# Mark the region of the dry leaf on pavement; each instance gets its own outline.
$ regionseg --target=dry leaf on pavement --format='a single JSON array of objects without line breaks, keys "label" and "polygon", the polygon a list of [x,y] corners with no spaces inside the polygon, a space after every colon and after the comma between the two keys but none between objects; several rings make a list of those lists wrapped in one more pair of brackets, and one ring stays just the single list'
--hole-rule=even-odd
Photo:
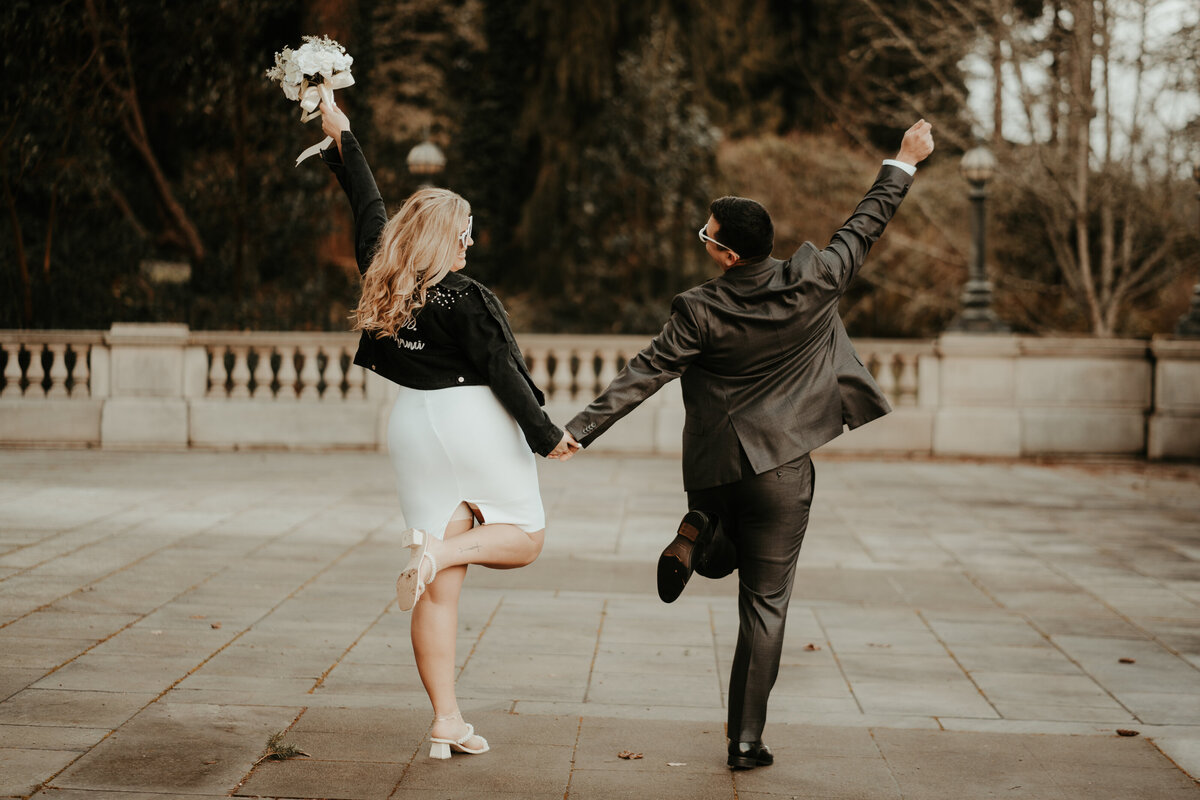
[{"label": "dry leaf on pavement", "polygon": [[628,760],[633,759],[643,759],[643,753],[634,752],[627,750],[620,752],[617,757]]}]

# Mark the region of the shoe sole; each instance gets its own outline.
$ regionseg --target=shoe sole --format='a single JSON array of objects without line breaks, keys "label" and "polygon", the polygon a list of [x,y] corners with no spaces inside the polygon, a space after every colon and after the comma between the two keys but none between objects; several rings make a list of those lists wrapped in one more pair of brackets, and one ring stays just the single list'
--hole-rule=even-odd
[{"label": "shoe sole", "polygon": [[[697,546],[704,544],[700,541],[703,531],[703,521],[696,512],[688,512],[682,521],[675,537],[659,558],[657,570],[657,583],[659,598],[666,603],[670,603],[679,597],[694,570],[690,563]],[[680,552],[673,552],[678,544]]]},{"label": "shoe sole", "polygon": [[412,529],[406,531],[402,540],[402,546],[410,551],[410,559],[409,564],[399,575],[396,584],[397,605],[400,610],[406,612],[411,611],[422,594],[419,590],[420,578],[420,571],[423,565],[423,554],[430,544],[428,534],[418,529]]},{"label": "shoe sole", "polygon": [[754,769],[760,767],[773,765],[774,759],[773,754],[764,748],[756,755],[745,754],[737,753],[728,755],[727,763],[730,769],[739,770]]}]

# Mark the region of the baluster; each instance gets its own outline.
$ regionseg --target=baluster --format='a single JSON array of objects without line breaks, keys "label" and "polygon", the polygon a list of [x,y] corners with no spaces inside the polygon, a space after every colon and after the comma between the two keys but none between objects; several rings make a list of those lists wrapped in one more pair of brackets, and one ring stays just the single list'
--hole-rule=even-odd
[{"label": "baluster", "polygon": [[66,343],[47,345],[51,360],[49,372],[49,376],[51,383],[46,395],[49,398],[64,398],[68,396],[66,385],[68,374],[65,358]]},{"label": "baluster", "polygon": [[[339,372],[339,367],[333,367],[333,359],[321,348],[315,360],[318,375],[317,388],[322,400],[332,400],[340,398],[340,386],[332,382],[330,374]],[[321,355],[325,356],[323,365],[321,361]]]},{"label": "baluster", "polygon": [[251,375],[247,360],[249,347],[234,345],[229,348],[233,354],[233,364],[229,374],[232,384],[229,398],[248,398],[250,394],[248,383]]},{"label": "baluster", "polygon": [[7,360],[4,370],[4,385],[0,392],[0,396],[7,398],[16,398],[22,395],[21,383],[22,373],[19,361],[21,346],[18,342],[11,344],[0,344],[1,348],[7,353]]},{"label": "baluster", "polygon": [[917,358],[916,354],[901,355],[901,370],[898,384],[900,404],[908,406],[916,405],[918,400],[917,395],[918,391]]},{"label": "baluster", "polygon": [[75,361],[72,371],[72,383],[71,396],[77,398],[86,398],[91,396],[89,359],[90,355],[90,345],[72,345],[72,349],[75,354]]},{"label": "baluster", "polygon": [[600,359],[599,369],[596,371],[595,386],[591,388],[594,394],[598,394],[606,388],[617,375],[618,352],[612,348],[596,352]]},{"label": "baluster", "polygon": [[27,346],[30,358],[26,373],[27,382],[26,395],[34,397],[43,397],[45,393],[43,383],[45,372],[42,359],[43,349],[42,345]]},{"label": "baluster", "polygon": [[896,402],[896,378],[893,361],[893,357],[889,354],[877,354],[878,362],[878,366],[876,379],[881,389],[889,400],[894,403]]},{"label": "baluster", "polygon": [[300,373],[301,390],[299,396],[301,400],[320,399],[319,383],[322,377],[318,362],[320,346],[302,346],[297,349],[303,354],[303,363]]},{"label": "baluster", "polygon": [[542,389],[549,401],[552,394],[551,377],[548,362],[549,350],[529,350],[526,355],[526,360],[531,362],[530,375],[535,385]]},{"label": "baluster", "polygon": [[268,346],[257,346],[255,350],[257,357],[257,362],[253,371],[253,377],[255,385],[253,396],[255,400],[269,400],[273,399],[272,383],[274,374],[271,363],[273,352],[272,348]]},{"label": "baluster", "polygon": [[209,351],[211,359],[208,376],[209,386],[206,396],[222,398],[227,396],[226,384],[227,376],[225,365],[225,348],[221,346],[213,346]]},{"label": "baluster", "polygon": [[341,401],[346,397],[342,386],[345,378],[345,369],[343,365],[343,348],[339,346],[331,350],[327,350],[326,363],[323,373],[325,384],[323,399],[331,401]]},{"label": "baluster", "polygon": [[278,372],[279,389],[276,399],[283,401],[294,401],[297,397],[296,385],[298,377],[295,364],[296,348],[287,344],[280,349],[280,364]]},{"label": "baluster", "polygon": [[563,378],[568,395],[567,399],[574,400],[580,395],[580,388],[581,375],[584,371],[582,359],[576,349],[572,348],[565,356],[559,371]]},{"label": "baluster", "polygon": [[365,396],[365,370],[357,365],[353,363],[352,354],[346,352],[347,361],[345,369],[345,377],[347,385],[346,396],[346,400],[362,400]]}]

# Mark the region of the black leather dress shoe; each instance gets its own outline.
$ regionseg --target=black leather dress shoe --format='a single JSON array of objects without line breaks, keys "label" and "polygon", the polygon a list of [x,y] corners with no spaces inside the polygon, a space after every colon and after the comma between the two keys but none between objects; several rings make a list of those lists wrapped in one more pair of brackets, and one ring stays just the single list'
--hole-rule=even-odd
[{"label": "black leather dress shoe", "polygon": [[659,596],[663,602],[670,603],[677,599],[694,571],[697,554],[705,551],[711,541],[715,525],[709,515],[701,511],[694,510],[688,512],[682,520],[674,539],[664,550],[658,562],[657,583]]},{"label": "black leather dress shoe", "polygon": [[728,766],[733,769],[751,769],[761,766],[771,765],[773,761],[773,755],[767,746],[762,741],[748,742],[736,742],[730,741],[728,748]]}]

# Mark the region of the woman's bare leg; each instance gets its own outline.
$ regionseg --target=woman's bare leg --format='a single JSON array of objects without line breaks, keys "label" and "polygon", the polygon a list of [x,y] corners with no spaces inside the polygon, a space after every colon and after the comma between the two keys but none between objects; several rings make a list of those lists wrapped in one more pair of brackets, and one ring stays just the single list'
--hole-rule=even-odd
[{"label": "woman's bare leg", "polygon": [[522,567],[532,563],[541,552],[544,541],[544,530],[529,533],[514,525],[501,523],[482,525],[453,536],[447,535],[443,541],[431,543],[429,550],[434,557],[439,569],[461,565],[476,564],[496,569],[508,569]]},{"label": "woman's bare leg", "polygon": [[[436,579],[430,583],[412,611],[411,638],[418,671],[434,710],[435,718],[431,735],[437,738],[458,739],[466,733],[466,727],[459,714],[455,688],[455,655],[459,598],[467,570],[464,564],[443,566],[439,559]],[[471,529],[472,520],[451,520],[444,533],[447,541],[460,537]],[[465,746],[476,750],[482,743],[471,739]]]}]

